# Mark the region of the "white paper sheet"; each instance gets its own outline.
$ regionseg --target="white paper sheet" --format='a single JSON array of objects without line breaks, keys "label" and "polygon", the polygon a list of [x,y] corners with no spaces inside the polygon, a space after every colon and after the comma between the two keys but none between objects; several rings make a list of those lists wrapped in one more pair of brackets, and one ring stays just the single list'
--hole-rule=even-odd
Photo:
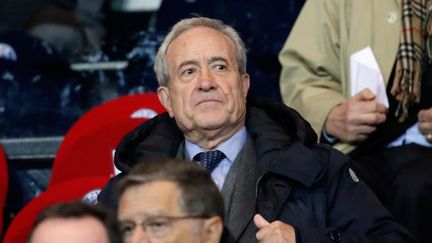
[{"label": "white paper sheet", "polygon": [[388,107],[389,107],[389,104],[382,73],[381,72],[377,62],[372,51],[370,47],[367,47],[357,52],[352,54],[350,58],[350,76],[351,92],[351,96],[355,95],[365,88],[369,88],[376,96],[376,101]]}]

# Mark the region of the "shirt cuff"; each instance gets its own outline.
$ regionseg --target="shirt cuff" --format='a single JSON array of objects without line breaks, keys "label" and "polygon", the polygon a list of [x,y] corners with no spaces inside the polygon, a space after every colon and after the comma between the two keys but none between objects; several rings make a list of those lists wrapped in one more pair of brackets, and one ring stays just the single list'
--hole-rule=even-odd
[{"label": "shirt cuff", "polygon": [[325,143],[332,145],[336,144],[339,140],[336,138],[332,136],[327,133],[324,127],[323,127],[321,131],[320,142]]}]

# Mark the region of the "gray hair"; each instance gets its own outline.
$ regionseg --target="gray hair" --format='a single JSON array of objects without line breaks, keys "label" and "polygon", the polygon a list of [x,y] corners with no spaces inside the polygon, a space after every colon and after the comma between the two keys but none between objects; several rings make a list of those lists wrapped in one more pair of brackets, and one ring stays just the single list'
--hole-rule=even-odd
[{"label": "gray hair", "polygon": [[152,158],[137,164],[119,184],[119,191],[120,197],[124,194],[126,190],[132,187],[142,185],[156,181],[169,181],[175,183],[181,191],[179,201],[179,206],[182,211],[187,214],[209,218],[215,216],[220,216],[223,220],[224,216],[224,204],[222,195],[213,181],[208,171],[194,162],[190,161],[182,160],[171,158]]},{"label": "gray hair", "polygon": [[214,29],[220,32],[226,36],[234,43],[236,50],[236,56],[238,67],[240,74],[246,74],[246,68],[247,62],[245,45],[240,37],[237,31],[232,28],[232,27],[225,24],[220,20],[207,18],[203,17],[194,17],[192,18],[184,19],[176,23],[172,28],[165,38],[160,47],[157,54],[155,63],[154,70],[156,74],[157,80],[160,86],[167,86],[169,81],[169,73],[168,66],[166,58],[169,45],[179,36],[183,33],[194,28],[199,27],[206,27]]}]

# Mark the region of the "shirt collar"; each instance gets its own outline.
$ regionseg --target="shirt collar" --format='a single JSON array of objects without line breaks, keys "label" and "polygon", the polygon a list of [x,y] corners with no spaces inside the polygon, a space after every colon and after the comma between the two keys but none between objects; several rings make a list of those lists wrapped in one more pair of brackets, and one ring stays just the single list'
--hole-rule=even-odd
[{"label": "shirt collar", "polygon": [[[244,145],[247,137],[247,131],[245,127],[243,127],[236,133],[227,140],[214,149],[219,150],[224,153],[228,160],[230,160],[232,163]],[[186,152],[188,156],[190,159],[194,158],[197,154],[201,152],[205,152],[202,148],[195,144],[187,140],[185,140],[185,146]]]}]

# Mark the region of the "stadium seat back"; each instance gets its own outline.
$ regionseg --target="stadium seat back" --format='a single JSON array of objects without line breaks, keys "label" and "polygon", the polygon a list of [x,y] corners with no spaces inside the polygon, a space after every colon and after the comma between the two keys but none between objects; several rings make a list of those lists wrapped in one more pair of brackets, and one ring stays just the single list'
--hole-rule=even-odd
[{"label": "stadium seat back", "polygon": [[110,101],[94,108],[88,112],[73,125],[66,135],[57,153],[53,166],[52,174],[49,186],[55,185],[64,181],[79,177],[92,176],[111,176],[115,174],[113,162],[113,154],[116,146],[124,135],[142,123],[160,113],[165,111],[164,107],[160,104],[156,94],[152,93],[121,97]]},{"label": "stadium seat back", "polygon": [[79,200],[93,204],[96,202],[96,198],[102,187],[106,184],[110,177],[103,176],[101,177],[85,177],[79,178],[65,182],[49,188],[31,201],[16,215],[6,232],[3,243],[26,243],[37,215],[45,208],[58,203]]}]

